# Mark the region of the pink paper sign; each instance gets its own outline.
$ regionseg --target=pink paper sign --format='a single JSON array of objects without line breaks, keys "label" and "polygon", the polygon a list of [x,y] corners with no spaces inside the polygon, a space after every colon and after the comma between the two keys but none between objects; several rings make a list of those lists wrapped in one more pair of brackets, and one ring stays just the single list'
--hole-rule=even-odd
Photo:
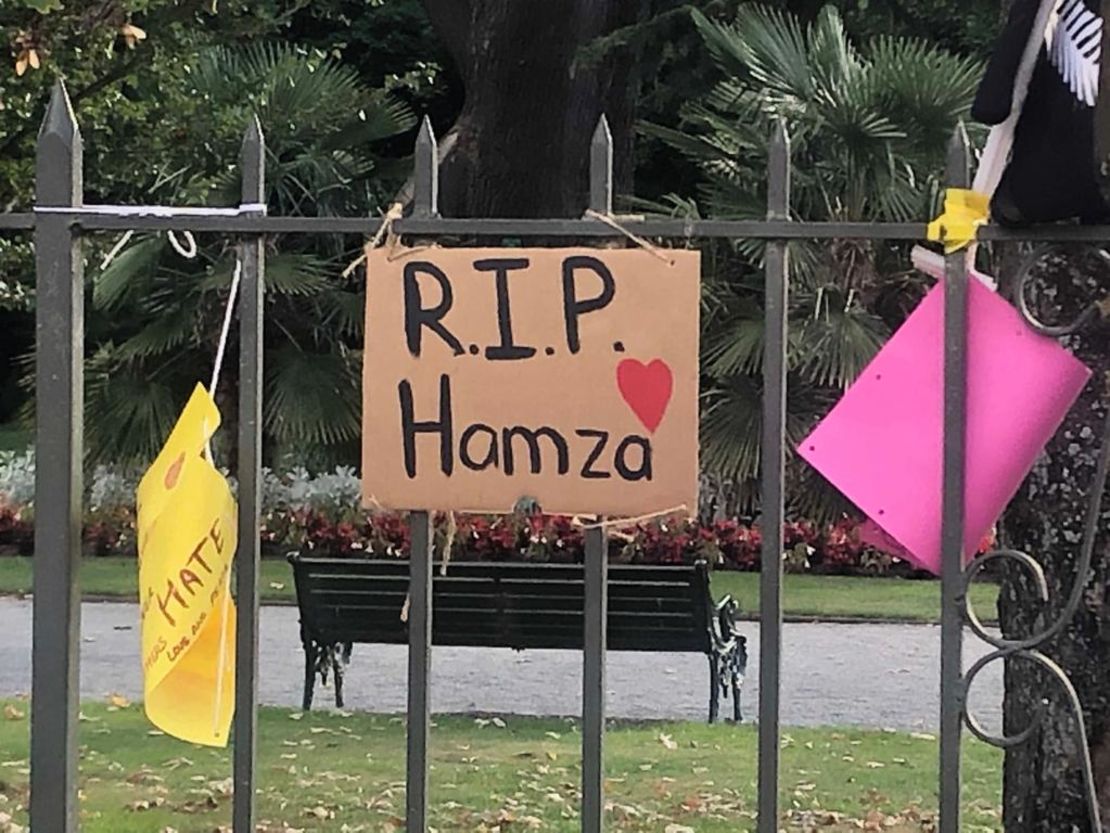
[{"label": "pink paper sign", "polygon": [[[943,283],[934,287],[827,416],[798,447],[798,452],[888,535],[896,546],[880,546],[935,573],[940,573],[943,426]],[[1009,303],[974,279],[969,282],[965,552],[970,557],[994,524],[1088,380],[1092,372],[1052,340],[1033,332]]]}]

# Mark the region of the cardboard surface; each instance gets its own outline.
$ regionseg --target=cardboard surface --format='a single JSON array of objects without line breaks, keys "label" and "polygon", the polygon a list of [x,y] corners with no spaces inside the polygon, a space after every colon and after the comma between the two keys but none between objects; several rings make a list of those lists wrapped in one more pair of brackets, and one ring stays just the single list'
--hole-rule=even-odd
[{"label": "cardboard surface", "polygon": [[[935,286],[828,415],[798,447],[798,452],[851,500],[905,551],[884,547],[938,574],[940,569],[943,431],[943,284]],[[975,279],[969,282],[965,535],[965,554],[970,557],[1008,503],[1087,382],[1091,372],[1057,343],[1032,331],[1010,304]]]},{"label": "cardboard surface", "polygon": [[698,363],[700,256],[698,252],[666,251],[666,261],[641,249],[433,249],[409,250],[372,249],[368,253],[367,330],[364,360],[363,482],[366,505],[390,508],[506,513],[523,497],[536,499],[544,512],[630,516],[683,508],[696,512],[698,477]]}]

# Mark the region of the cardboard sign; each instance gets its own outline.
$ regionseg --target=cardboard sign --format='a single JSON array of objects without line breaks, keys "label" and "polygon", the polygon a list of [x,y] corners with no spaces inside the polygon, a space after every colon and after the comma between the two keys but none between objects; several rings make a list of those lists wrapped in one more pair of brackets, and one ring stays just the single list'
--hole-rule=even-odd
[{"label": "cardboard sign", "polygon": [[665,260],[644,250],[502,249],[369,250],[364,390],[363,477],[365,503],[393,509],[507,513],[522,498],[533,498],[546,513],[636,515],[682,508],[696,512],[698,471],[698,345],[701,258],[697,252],[667,251]]},{"label": "cardboard sign", "polygon": [[141,629],[145,709],[149,720],[168,734],[192,743],[226,747],[234,708],[235,608],[229,593],[230,568],[237,541],[237,507],[226,479],[200,452],[221,422],[219,413],[208,391],[198,385],[161,452],[141,481],[137,493],[137,516]]}]

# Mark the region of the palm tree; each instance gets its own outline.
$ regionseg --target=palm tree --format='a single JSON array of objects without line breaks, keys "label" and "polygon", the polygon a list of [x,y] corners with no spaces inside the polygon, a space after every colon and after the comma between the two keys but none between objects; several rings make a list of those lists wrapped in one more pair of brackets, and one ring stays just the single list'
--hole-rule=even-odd
[{"label": "palm tree", "polygon": [[[391,173],[374,151],[375,143],[408,130],[415,120],[408,108],[385,93],[365,87],[355,71],[332,60],[285,45],[260,44],[241,50],[216,49],[204,53],[181,75],[196,109],[181,121],[180,156],[163,160],[163,175],[148,186],[146,202],[236,205],[239,201],[239,173],[234,167],[240,133],[253,112],[260,116],[267,142],[267,202],[271,213],[285,215],[356,215],[377,212],[390,195]],[[225,240],[202,244],[193,262],[176,256],[163,235],[138,235],[93,281],[93,308],[112,323],[89,359],[86,420],[92,461],[120,461],[148,457],[164,439],[193,385],[208,378],[235,265],[234,248]],[[365,298],[359,282],[338,277],[357,242],[340,236],[311,238],[288,235],[267,241],[265,435],[272,449],[296,449],[301,460],[315,451],[348,452],[360,434],[360,361]],[[223,390],[235,391],[236,361],[226,361]],[[235,409],[228,401],[223,409],[225,423],[234,419]]]},{"label": "palm tree", "polygon": [[[744,219],[764,218],[769,137],[776,122],[784,123],[792,139],[793,179],[792,214],[807,220],[848,221],[925,219],[935,205],[945,146],[955,124],[968,112],[981,72],[978,64],[919,41],[879,36],[858,49],[848,38],[836,8],[826,5],[811,26],[766,5],[742,5],[732,23],[713,22],[694,10],[694,21],[723,78],[707,95],[683,108],[681,131],[647,125],[644,130],[677,148],[696,164],[702,176],[697,199],[669,199],[672,212],[699,213],[703,208],[714,217]],[[904,250],[859,241],[801,242],[790,245],[791,281],[788,410],[788,435],[796,443],[871,359],[921,287],[907,269]],[[761,264],[762,244],[744,240],[731,251],[714,251],[707,274],[704,301],[702,449],[707,473],[730,512],[750,512],[755,505],[759,455],[763,303]],[[815,475],[794,466],[793,511],[812,517],[828,516],[844,509],[829,489],[813,488]]]}]

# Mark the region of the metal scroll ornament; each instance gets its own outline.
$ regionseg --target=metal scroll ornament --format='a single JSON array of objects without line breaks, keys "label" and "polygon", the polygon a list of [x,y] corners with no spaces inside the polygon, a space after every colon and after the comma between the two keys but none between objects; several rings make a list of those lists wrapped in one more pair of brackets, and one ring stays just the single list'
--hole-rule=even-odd
[{"label": "metal scroll ornament", "polygon": [[[1084,778],[1091,831],[1102,831],[1100,811],[1083,711],[1074,685],[1060,666],[1040,649],[1060,634],[1067,626],[1080,606],[1091,567],[1103,496],[1110,471],[1110,413],[1108,413],[1103,430],[1096,470],[1086,513],[1079,561],[1074,582],[1065,607],[1058,618],[1038,632],[1022,639],[1008,639],[989,633],[974,609],[969,592],[970,585],[988,564],[996,560],[1010,559],[1028,570],[1036,583],[1042,600],[1048,602],[1048,588],[1042,565],[1027,553],[1012,549],[1000,549],[980,555],[969,564],[964,574],[962,591],[965,614],[971,631],[995,649],[974,663],[964,675],[962,688],[963,718],[970,731],[984,742],[1005,750],[1029,741],[1039,727],[1044,712],[1038,712],[1029,726],[1014,734],[994,734],[986,730],[967,707],[968,693],[978,674],[987,666],[999,660],[1021,659],[1038,664],[1057,682],[1075,719],[1079,737],[1080,763]],[[1098,319],[1102,311],[1099,304],[1092,303],[1070,322],[1062,325],[1049,325],[1039,320],[1030,308],[1027,292],[1035,267],[1051,250],[1053,246],[1044,246],[1033,252],[1019,268],[1015,289],[1017,305],[1023,318],[1035,331],[1050,337],[1059,338],[1074,334]],[[1100,257],[1110,262],[1110,256],[1100,251]]]}]

